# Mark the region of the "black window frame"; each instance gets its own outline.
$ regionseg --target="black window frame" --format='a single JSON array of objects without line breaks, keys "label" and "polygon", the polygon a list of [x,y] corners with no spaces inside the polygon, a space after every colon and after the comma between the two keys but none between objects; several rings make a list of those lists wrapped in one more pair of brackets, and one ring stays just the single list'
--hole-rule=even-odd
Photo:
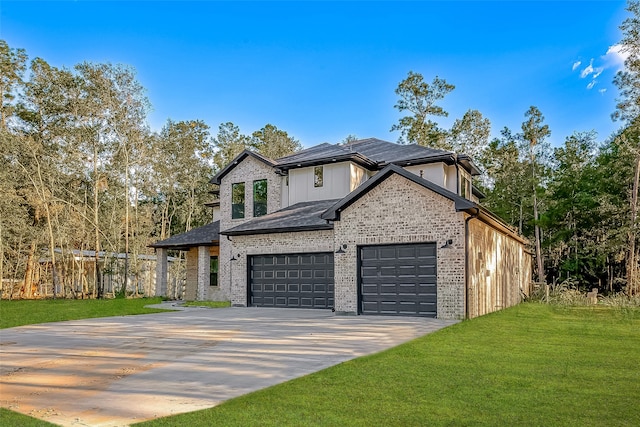
[{"label": "black window frame", "polygon": [[210,270],[209,274],[210,282],[210,286],[218,286],[219,264],[219,257],[217,256],[210,256]]},{"label": "black window frame", "polygon": [[232,210],[231,215],[232,219],[245,219],[245,205],[246,201],[245,192],[246,188],[244,182],[232,184],[231,193]]},{"label": "black window frame", "polygon": [[[268,190],[268,183],[266,179],[253,180],[253,216],[258,217],[263,216],[267,214]],[[262,184],[264,182],[264,195],[259,197],[258,196],[258,185]]]},{"label": "black window frame", "polygon": [[314,169],[314,186],[315,188],[319,188],[323,187],[323,180],[324,182],[323,175],[324,175],[323,170],[323,166],[321,165],[319,166],[315,166]]}]

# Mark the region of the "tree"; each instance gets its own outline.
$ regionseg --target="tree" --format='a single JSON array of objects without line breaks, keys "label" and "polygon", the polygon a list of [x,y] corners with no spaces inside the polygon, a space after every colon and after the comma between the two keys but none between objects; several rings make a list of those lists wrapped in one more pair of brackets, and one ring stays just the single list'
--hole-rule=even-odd
[{"label": "tree", "polygon": [[549,149],[548,143],[544,140],[551,134],[548,125],[544,124],[544,117],[537,107],[531,106],[525,114],[526,121],[522,125],[522,141],[528,149],[531,189],[531,193],[533,201],[533,212],[535,244],[538,281],[542,282],[546,281],[546,276],[544,266],[544,258],[542,250],[542,237],[539,223],[540,217],[540,202],[538,194],[543,190],[543,184],[545,156]]},{"label": "tree", "polygon": [[401,113],[408,112],[412,114],[400,118],[399,123],[392,126],[391,131],[401,130],[400,143],[414,143],[429,147],[443,149],[451,149],[446,139],[446,131],[438,127],[437,123],[428,118],[432,116],[441,117],[447,117],[448,113],[436,103],[441,100],[450,92],[454,90],[455,86],[447,83],[444,79],[440,79],[436,76],[431,84],[426,83],[421,74],[410,71],[406,79],[400,82],[395,92],[400,98],[395,106]]},{"label": "tree", "polygon": [[11,116],[14,110],[13,101],[15,99],[14,90],[16,87],[22,85],[22,79],[26,66],[27,56],[24,49],[10,48],[5,40],[0,40],[0,128],[6,128],[6,124],[7,118]]},{"label": "tree", "polygon": [[240,133],[239,127],[230,122],[219,124],[218,133],[214,140],[214,146],[216,150],[214,157],[214,164],[217,170],[221,170],[242,151],[251,147],[251,139],[247,136]]},{"label": "tree", "polygon": [[479,111],[470,109],[465,113],[461,119],[456,119],[449,133],[449,144],[456,153],[469,155],[474,160],[479,161],[483,150],[487,147],[491,129],[491,125],[489,119],[485,118]]},{"label": "tree", "polygon": [[549,187],[549,207],[541,221],[548,231],[547,245],[554,277],[570,277],[589,290],[589,284],[598,283],[605,269],[606,257],[602,248],[605,239],[603,230],[599,225],[603,219],[600,214],[598,200],[602,198],[597,187],[598,171],[596,167],[596,136],[594,132],[576,133],[566,139],[564,146],[554,149],[555,168]]},{"label": "tree", "polygon": [[268,158],[275,159],[292,154],[302,149],[300,142],[294,138],[289,136],[286,131],[280,130],[275,125],[267,124],[261,129],[252,133],[251,143],[251,147],[257,152]]},{"label": "tree", "polygon": [[640,182],[640,1],[629,1],[627,9],[633,15],[624,20],[620,28],[623,32],[621,43],[622,49],[628,56],[625,60],[624,69],[618,72],[614,80],[620,91],[620,96],[613,116],[614,120],[624,120],[627,126],[626,139],[619,141],[629,146],[634,163],[631,179],[631,192],[629,198],[629,218],[627,264],[627,293],[632,296],[640,291],[640,280],[638,273],[640,256],[637,252],[638,220],[638,189]]}]

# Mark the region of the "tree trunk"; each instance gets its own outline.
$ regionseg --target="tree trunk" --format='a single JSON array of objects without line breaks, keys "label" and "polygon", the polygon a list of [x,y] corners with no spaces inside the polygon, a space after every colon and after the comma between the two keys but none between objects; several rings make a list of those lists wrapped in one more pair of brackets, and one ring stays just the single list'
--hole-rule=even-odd
[{"label": "tree trunk", "polygon": [[24,278],[23,285],[24,292],[22,297],[29,299],[33,297],[33,278],[34,274],[35,254],[37,246],[36,241],[32,241],[27,259]]},{"label": "tree trunk", "polygon": [[627,260],[627,292],[630,297],[638,293],[638,284],[636,244],[636,238],[637,234],[636,229],[638,202],[638,189],[640,177],[640,152],[636,158],[634,169],[634,178],[630,203],[630,219],[631,221],[628,234],[628,240],[629,244]]},{"label": "tree trunk", "polygon": [[100,249],[99,217],[98,216],[98,199],[99,183],[97,167],[98,156],[97,147],[97,142],[94,146],[94,155],[93,162],[94,182],[94,223],[95,236],[94,273],[94,294],[98,299],[102,298],[102,285],[100,282],[99,263],[100,259],[99,253]]}]

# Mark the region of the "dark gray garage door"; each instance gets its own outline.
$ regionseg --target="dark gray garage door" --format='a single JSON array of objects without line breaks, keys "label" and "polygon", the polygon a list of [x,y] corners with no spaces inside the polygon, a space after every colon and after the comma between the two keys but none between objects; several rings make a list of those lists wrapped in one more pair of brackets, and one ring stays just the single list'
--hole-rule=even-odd
[{"label": "dark gray garage door", "polygon": [[360,313],[365,314],[416,315],[431,317],[436,317],[437,313],[436,254],[436,243],[431,243],[420,244],[369,246],[360,247],[359,252],[360,274]]},{"label": "dark gray garage door", "polygon": [[287,254],[251,256],[249,260],[249,300],[251,306],[266,307],[313,308],[332,308],[334,304],[334,269],[333,253],[323,253]]}]

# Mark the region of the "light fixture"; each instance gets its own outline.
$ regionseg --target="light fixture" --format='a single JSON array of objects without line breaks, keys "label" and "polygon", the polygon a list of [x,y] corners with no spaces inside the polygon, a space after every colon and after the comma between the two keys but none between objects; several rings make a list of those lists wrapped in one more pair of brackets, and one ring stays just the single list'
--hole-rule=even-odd
[{"label": "light fixture", "polygon": [[448,239],[444,245],[440,247],[442,248],[440,249],[447,248],[451,247],[451,246],[453,242],[453,240],[452,239]]},{"label": "light fixture", "polygon": [[347,249],[347,244],[343,244],[337,251],[335,251],[336,254],[340,254],[345,253],[345,249]]},{"label": "light fixture", "polygon": [[233,257],[229,260],[232,261],[236,261],[240,256],[240,254],[237,255],[238,258],[237,259],[235,255],[231,256]]}]

